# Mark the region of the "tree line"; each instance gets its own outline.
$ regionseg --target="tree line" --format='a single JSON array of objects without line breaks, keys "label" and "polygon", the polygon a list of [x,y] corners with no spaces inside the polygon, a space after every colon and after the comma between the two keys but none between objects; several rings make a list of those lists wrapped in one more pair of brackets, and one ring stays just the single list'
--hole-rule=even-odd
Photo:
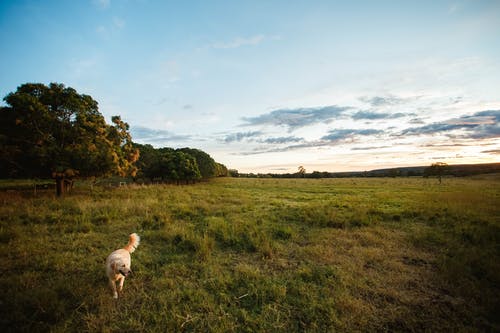
[{"label": "tree line", "polygon": [[210,155],[203,151],[198,149],[188,148],[175,149],[171,148],[160,148],[156,149],[150,145],[135,144],[135,146],[140,152],[137,164],[139,171],[136,175],[136,178],[143,178],[147,179],[151,182],[173,182],[179,184],[182,182],[188,183],[207,178],[228,176],[228,170],[226,166],[215,161]]},{"label": "tree line", "polygon": [[[441,162],[437,162],[427,166],[401,167],[383,169],[379,169],[367,171],[341,172],[318,171],[306,172],[305,168],[299,167],[298,172],[277,174],[273,173],[239,173],[236,171],[235,176],[245,178],[305,178],[312,179],[329,178],[376,177],[437,177],[439,181],[443,177],[461,177],[481,174],[496,173],[500,173],[500,163],[473,164],[451,165]],[[232,170],[229,169],[230,175]]]},{"label": "tree line", "polygon": [[113,175],[130,176],[134,178],[143,177],[153,180],[180,182],[193,182],[200,179],[227,175],[229,170],[223,165],[216,162],[206,153],[200,150],[188,148],[178,149],[164,148],[156,149],[149,145],[141,145],[133,142],[129,130],[129,125],[118,116],[112,116],[112,124],[107,124],[103,116],[99,111],[98,104],[91,96],[79,93],[74,89],[58,83],[50,83],[48,86],[40,83],[26,83],[7,95],[4,100],[7,105],[0,107],[0,178],[53,178],[56,183],[57,194],[61,195],[72,187],[74,179],[78,177],[100,177]]}]

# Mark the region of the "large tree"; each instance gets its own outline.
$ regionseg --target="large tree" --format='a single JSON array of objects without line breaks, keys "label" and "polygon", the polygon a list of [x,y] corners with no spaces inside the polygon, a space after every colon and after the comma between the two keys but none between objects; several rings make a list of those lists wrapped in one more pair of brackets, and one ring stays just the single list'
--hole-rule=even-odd
[{"label": "large tree", "polygon": [[0,157],[2,177],[53,177],[56,181],[57,194],[61,195],[76,176],[85,177],[115,174],[123,176],[129,174],[134,175],[137,170],[134,164],[138,157],[138,150],[133,147],[128,125],[117,116],[112,118],[113,125],[108,125],[98,109],[98,103],[88,95],[78,94],[76,90],[62,84],[52,83],[48,86],[37,83],[28,83],[22,85],[3,99],[8,105],[0,109]]}]

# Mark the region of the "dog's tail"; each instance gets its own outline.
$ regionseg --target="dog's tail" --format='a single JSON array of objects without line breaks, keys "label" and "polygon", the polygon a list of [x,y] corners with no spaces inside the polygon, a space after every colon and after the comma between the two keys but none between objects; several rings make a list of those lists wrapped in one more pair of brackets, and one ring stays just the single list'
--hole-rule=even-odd
[{"label": "dog's tail", "polygon": [[123,248],[126,250],[130,253],[134,252],[135,250],[138,246],[140,242],[140,237],[135,233],[133,233],[129,235],[129,241],[127,245]]}]

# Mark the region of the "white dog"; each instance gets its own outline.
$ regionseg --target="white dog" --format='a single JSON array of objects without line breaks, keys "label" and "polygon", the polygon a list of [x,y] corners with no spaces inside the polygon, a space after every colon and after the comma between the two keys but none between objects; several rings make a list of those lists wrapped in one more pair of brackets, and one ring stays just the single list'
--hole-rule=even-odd
[{"label": "white dog", "polygon": [[107,257],[106,262],[106,271],[113,293],[113,298],[118,298],[118,295],[116,287],[116,282],[119,282],[119,292],[121,292],[123,288],[125,277],[132,273],[131,268],[131,258],[130,254],[135,251],[138,246],[140,241],[140,237],[135,233],[129,234],[129,241],[127,245],[123,248],[113,252]]}]

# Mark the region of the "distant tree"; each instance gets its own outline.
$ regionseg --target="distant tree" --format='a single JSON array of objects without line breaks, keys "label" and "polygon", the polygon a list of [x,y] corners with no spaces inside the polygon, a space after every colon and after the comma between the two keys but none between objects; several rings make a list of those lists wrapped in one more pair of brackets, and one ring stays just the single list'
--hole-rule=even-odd
[{"label": "distant tree", "polygon": [[156,179],[162,179],[166,168],[163,161],[162,154],[159,150],[155,149],[151,145],[146,145],[140,148],[140,157],[138,162],[139,172],[139,176],[147,178],[152,182]]},{"label": "distant tree", "polygon": [[148,178],[152,181],[162,181],[173,182],[178,184],[183,181],[187,183],[196,181],[201,178],[201,176],[195,157],[181,151],[170,148],[162,148],[156,149],[149,145],[140,145],[136,144],[141,153],[138,165],[140,168],[140,176]]},{"label": "distant tree", "polygon": [[219,177],[225,177],[229,176],[229,172],[226,166],[220,163],[217,163],[216,161],[216,176]]},{"label": "distant tree", "polygon": [[198,149],[188,148],[177,149],[182,152],[190,155],[194,157],[197,163],[202,178],[209,178],[217,176],[217,166],[215,161],[210,155],[203,151]]},{"label": "distant tree", "polygon": [[387,176],[395,178],[396,177],[397,177],[401,175],[401,171],[399,169],[395,168],[391,169],[390,168],[387,172]]},{"label": "distant tree", "polygon": [[230,176],[233,177],[238,177],[240,176],[238,170],[234,169],[229,169],[228,171]]},{"label": "distant tree", "polygon": [[305,173],[306,175],[306,170],[303,166],[299,166],[298,169],[298,176],[300,177],[304,177]]},{"label": "distant tree", "polygon": [[315,178],[317,179],[322,178],[322,173],[318,171],[313,171],[309,178]]},{"label": "distant tree", "polygon": [[134,147],[139,150],[140,154],[138,161],[136,163],[138,170],[137,177],[142,178],[149,178],[151,181],[160,175],[159,170],[159,151],[151,145],[147,144],[145,145],[134,143]]},{"label": "distant tree", "polygon": [[53,177],[56,182],[57,194],[62,195],[71,185],[75,177],[91,177],[115,174],[122,175],[134,175],[137,170],[134,164],[139,157],[138,150],[133,147],[127,124],[118,117],[112,117],[113,125],[108,125],[98,110],[98,103],[87,95],[79,94],[73,89],[62,84],[52,83],[48,86],[37,83],[27,83],[18,87],[16,91],[7,95],[4,99],[8,106],[0,108],[0,145],[2,149],[0,155],[1,177],[38,177],[42,178]]},{"label": "distant tree", "polygon": [[178,180],[184,180],[187,184],[190,182],[194,182],[202,177],[201,173],[198,167],[197,161],[194,157],[189,154],[185,153],[181,151],[175,151],[174,156],[175,173],[178,177]]},{"label": "distant tree", "polygon": [[447,173],[447,172],[449,168],[448,164],[443,162],[437,162],[432,164],[431,165],[431,166],[425,169],[424,174],[424,176],[437,176],[440,184],[442,183],[442,176]]}]

